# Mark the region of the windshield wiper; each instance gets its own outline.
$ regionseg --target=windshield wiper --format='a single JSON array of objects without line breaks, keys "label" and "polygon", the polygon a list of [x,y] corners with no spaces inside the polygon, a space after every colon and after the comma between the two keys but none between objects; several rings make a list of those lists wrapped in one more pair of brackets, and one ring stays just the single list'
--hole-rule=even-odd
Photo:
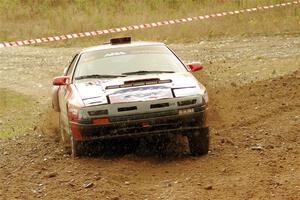
[{"label": "windshield wiper", "polygon": [[142,71],[138,71],[130,72],[122,73],[122,75],[135,75],[138,74],[136,75],[141,74],[146,74],[161,73],[176,73],[173,71],[146,71],[140,70]]},{"label": "windshield wiper", "polygon": [[92,75],[88,75],[80,76],[76,77],[75,80],[87,79],[98,78],[112,78],[123,77],[127,77],[124,75],[104,75],[94,74],[90,74]]}]

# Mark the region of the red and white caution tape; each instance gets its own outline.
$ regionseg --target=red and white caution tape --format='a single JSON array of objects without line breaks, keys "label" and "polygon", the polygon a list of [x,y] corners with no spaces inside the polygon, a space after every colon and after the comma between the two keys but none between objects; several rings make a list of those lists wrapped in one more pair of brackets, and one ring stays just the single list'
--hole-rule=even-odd
[{"label": "red and white caution tape", "polygon": [[27,40],[23,40],[12,42],[4,42],[0,43],[0,48],[17,46],[21,46],[25,45],[43,43],[57,41],[73,39],[101,35],[113,33],[123,32],[142,29],[151,28],[167,25],[171,25],[181,23],[186,23],[199,20],[205,20],[210,18],[221,17],[225,16],[236,15],[244,13],[250,13],[254,12],[267,10],[275,8],[291,6],[292,5],[300,5],[300,0],[288,2],[270,5],[238,10],[234,11],[221,12],[213,14],[207,15],[190,17],[172,20],[168,20],[156,22],[148,23],[137,25],[133,25],[116,28],[106,29],[88,32],[76,33],[57,36],[46,37]]}]

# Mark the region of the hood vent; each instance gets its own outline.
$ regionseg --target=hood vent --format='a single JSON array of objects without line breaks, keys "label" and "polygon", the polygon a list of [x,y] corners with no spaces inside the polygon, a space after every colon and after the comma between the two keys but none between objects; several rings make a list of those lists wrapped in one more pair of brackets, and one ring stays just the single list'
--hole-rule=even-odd
[{"label": "hood vent", "polygon": [[148,85],[152,85],[161,84],[170,83],[173,81],[169,79],[165,80],[155,79],[138,79],[140,80],[126,81],[125,81],[123,85],[115,85],[107,86],[106,89],[112,89],[123,88],[134,87]]}]

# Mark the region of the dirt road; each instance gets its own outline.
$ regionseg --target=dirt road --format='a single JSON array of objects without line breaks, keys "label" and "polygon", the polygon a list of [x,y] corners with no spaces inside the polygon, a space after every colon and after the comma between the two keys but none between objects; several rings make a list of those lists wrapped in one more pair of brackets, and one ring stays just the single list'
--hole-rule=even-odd
[{"label": "dirt road", "polygon": [[[165,145],[148,141],[140,141],[136,149],[129,148],[135,143],[127,140],[127,144],[115,142],[113,147],[108,146],[99,154],[74,160],[64,153],[52,126],[37,119],[40,115],[33,119],[38,126],[45,125],[25,135],[6,139],[0,139],[0,199],[160,199],[296,199],[300,199],[300,74],[299,70],[300,58],[300,37],[292,36],[280,36],[276,37],[263,37],[244,39],[231,39],[204,41],[198,44],[178,44],[170,46],[186,61],[201,60],[206,67],[205,71],[196,74],[208,87],[210,98],[211,150],[207,156],[195,158],[186,154],[185,141],[182,137],[176,148],[173,141]],[[49,105],[49,94],[52,77],[59,74],[76,49],[27,48],[0,49],[0,87],[32,95],[39,103],[37,107],[42,113],[42,119],[56,118],[47,112]]]}]

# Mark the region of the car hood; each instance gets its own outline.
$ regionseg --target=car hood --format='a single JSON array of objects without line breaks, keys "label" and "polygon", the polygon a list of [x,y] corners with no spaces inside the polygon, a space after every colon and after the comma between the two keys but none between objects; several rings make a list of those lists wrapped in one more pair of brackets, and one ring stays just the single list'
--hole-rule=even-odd
[{"label": "car hood", "polygon": [[83,101],[86,106],[101,104],[114,103],[121,103],[139,101],[158,100],[156,99],[172,98],[174,97],[172,89],[187,88],[197,88],[200,90],[202,86],[192,74],[188,72],[182,73],[174,73],[137,75],[117,78],[111,79],[90,79],[82,80],[74,84],[78,91]]}]

